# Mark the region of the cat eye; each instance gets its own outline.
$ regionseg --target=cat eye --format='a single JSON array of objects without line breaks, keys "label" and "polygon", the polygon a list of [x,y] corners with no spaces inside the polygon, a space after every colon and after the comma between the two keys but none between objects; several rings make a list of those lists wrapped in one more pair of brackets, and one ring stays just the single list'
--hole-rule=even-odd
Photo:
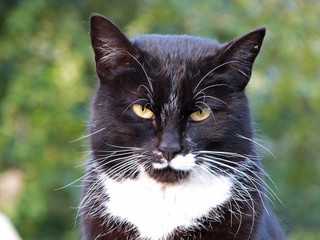
[{"label": "cat eye", "polygon": [[208,118],[211,114],[211,109],[207,108],[205,109],[200,110],[193,112],[190,116],[191,120],[195,121],[197,122],[202,121]]},{"label": "cat eye", "polygon": [[154,115],[154,113],[150,110],[149,109],[142,106],[138,104],[134,104],[132,107],[133,112],[140,117],[144,119],[152,119]]}]

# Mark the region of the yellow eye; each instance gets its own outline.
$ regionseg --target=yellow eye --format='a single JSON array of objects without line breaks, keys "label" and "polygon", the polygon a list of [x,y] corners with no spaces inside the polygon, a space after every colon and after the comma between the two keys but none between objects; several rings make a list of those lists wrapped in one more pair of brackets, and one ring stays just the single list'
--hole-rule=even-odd
[{"label": "yellow eye", "polygon": [[132,109],[136,115],[137,115],[142,118],[146,119],[150,119],[153,118],[154,114],[152,111],[138,104],[134,104],[132,107]]},{"label": "yellow eye", "polygon": [[207,108],[207,109],[200,110],[193,112],[190,116],[190,117],[192,120],[197,122],[200,121],[207,119],[211,114],[211,109]]}]

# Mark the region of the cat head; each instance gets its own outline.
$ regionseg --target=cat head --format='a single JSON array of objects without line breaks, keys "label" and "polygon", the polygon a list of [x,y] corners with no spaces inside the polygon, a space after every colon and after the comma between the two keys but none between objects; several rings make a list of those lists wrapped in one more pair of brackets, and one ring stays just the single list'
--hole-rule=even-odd
[{"label": "cat head", "polygon": [[[230,42],[221,44],[214,40],[183,35],[141,35],[130,40],[112,22],[100,15],[92,15],[90,23],[90,34],[94,52],[99,85],[92,106],[92,115],[90,127],[91,137],[92,159],[103,172],[113,178],[135,178],[143,171],[159,182],[173,183],[186,178],[199,167],[206,169],[214,174],[226,174],[230,162],[248,161],[246,157],[253,154],[252,139],[253,132],[248,101],[245,94],[245,88],[250,79],[254,61],[260,50],[265,33],[265,28],[260,28]],[[220,158],[225,160],[224,165],[215,168],[215,161]]]}]

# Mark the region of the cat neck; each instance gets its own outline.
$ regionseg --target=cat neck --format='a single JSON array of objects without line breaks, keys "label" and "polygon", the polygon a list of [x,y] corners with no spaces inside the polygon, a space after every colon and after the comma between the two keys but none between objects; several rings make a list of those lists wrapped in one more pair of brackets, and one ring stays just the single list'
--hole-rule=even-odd
[{"label": "cat neck", "polygon": [[[100,176],[105,192],[108,196],[108,201],[105,202],[105,213],[118,221],[135,226],[141,236],[151,240],[166,239],[178,227],[184,229],[188,229],[197,228],[200,220],[207,217],[222,205],[227,202],[231,195],[232,181],[229,177],[216,176],[210,175],[204,171],[199,174],[192,174],[186,179],[180,183],[172,184],[167,184],[158,182],[142,172],[140,176],[134,180],[129,179],[120,181],[117,181],[103,175]],[[209,216],[217,221],[222,217],[217,214]]]}]

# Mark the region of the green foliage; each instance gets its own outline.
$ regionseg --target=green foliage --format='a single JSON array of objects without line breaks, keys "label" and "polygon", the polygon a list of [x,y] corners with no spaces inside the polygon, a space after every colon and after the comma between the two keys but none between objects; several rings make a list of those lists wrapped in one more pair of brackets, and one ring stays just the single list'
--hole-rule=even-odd
[{"label": "green foliage", "polygon": [[263,48],[257,60],[248,92],[251,99],[259,141],[273,152],[276,158],[262,151],[265,166],[278,187],[276,191],[285,206],[276,201],[276,210],[287,229],[289,239],[318,239],[320,235],[320,156],[319,152],[320,94],[320,20],[320,6],[317,0],[253,1],[244,0],[224,1],[204,0],[200,1],[154,0],[86,0],[80,1],[16,0],[0,2],[0,174],[8,169],[19,169],[23,172],[25,184],[22,193],[12,207],[0,210],[9,215],[24,239],[79,239],[78,224],[74,226],[80,194],[79,181],[66,188],[56,190],[83,176],[83,167],[75,167],[85,162],[83,151],[87,151],[86,140],[71,142],[86,133],[86,124],[89,114],[89,102],[96,84],[93,56],[88,35],[88,21],[90,13],[97,12],[103,14],[118,24],[129,37],[144,33],[190,34],[217,38],[222,41],[227,41],[257,27],[266,26],[268,30]]}]

